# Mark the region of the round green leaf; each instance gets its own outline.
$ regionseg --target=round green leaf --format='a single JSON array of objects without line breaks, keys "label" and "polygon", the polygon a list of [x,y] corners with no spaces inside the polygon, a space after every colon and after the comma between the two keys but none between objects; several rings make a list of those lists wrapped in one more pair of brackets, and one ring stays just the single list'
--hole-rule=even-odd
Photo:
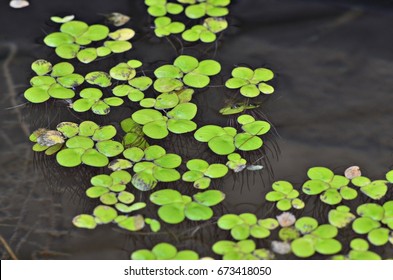
[{"label": "round green leaf", "polygon": [[177,251],[176,247],[168,243],[159,243],[152,248],[152,253],[156,256],[157,260],[167,260],[171,259],[175,257],[177,253]]},{"label": "round green leaf", "polygon": [[105,140],[107,141],[102,141],[97,143],[96,146],[97,150],[102,154],[108,157],[114,157],[122,153],[124,149],[123,145],[119,142],[111,140]]},{"label": "round green leaf", "polygon": [[176,224],[180,223],[185,219],[184,208],[184,204],[182,203],[170,203],[172,204],[167,204],[162,206],[159,208],[157,213],[161,220],[169,224]]},{"label": "round green leaf", "polygon": [[94,149],[90,149],[86,150],[81,159],[84,164],[95,167],[103,167],[107,165],[108,165],[109,161],[107,157],[96,150]]},{"label": "round green leaf", "polygon": [[56,47],[67,44],[71,44],[74,42],[74,38],[70,35],[65,33],[59,32],[55,32],[48,35],[44,38],[44,42],[47,46],[52,47]]},{"label": "round green leaf", "polygon": [[79,165],[83,162],[82,161],[81,157],[85,150],[81,148],[76,148],[72,149],[64,149],[60,151],[56,154],[56,159],[58,163],[62,166],[67,167],[74,167]]},{"label": "round green leaf", "polygon": [[313,180],[320,180],[326,182],[330,182],[333,178],[334,174],[330,169],[323,167],[313,167],[309,169],[307,173],[308,177]]},{"label": "round green leaf", "polygon": [[207,191],[198,193],[193,196],[194,200],[199,203],[206,206],[214,206],[222,202],[225,198],[225,194],[220,191],[216,190],[209,190]]},{"label": "round green leaf", "polygon": [[137,172],[132,178],[132,185],[136,188],[142,191],[147,191],[151,190],[155,188],[157,184],[157,181],[154,176],[146,172]]},{"label": "round green leaf", "polygon": [[77,53],[77,57],[79,61],[86,64],[91,62],[95,60],[97,57],[97,52],[95,48],[86,48],[81,50]]},{"label": "round green leaf", "polygon": [[353,222],[352,227],[355,232],[359,234],[364,234],[368,233],[372,230],[380,227],[380,223],[377,221],[375,221],[368,217],[362,217],[358,218]]},{"label": "round green leaf", "polygon": [[32,63],[31,68],[37,75],[41,76],[49,73],[52,69],[52,64],[46,60],[40,59],[38,60],[37,60]]},{"label": "round green leaf", "polygon": [[263,143],[262,139],[257,136],[254,136],[250,134],[246,133],[240,133],[235,136],[234,141],[235,139],[235,146],[240,150],[245,151],[249,151],[256,150],[262,147]]},{"label": "round green leaf", "polygon": [[72,222],[74,225],[75,226],[79,228],[92,229],[96,228],[97,225],[95,220],[93,216],[85,214],[81,214],[73,218]]},{"label": "round green leaf", "polygon": [[298,219],[295,224],[295,228],[299,230],[302,234],[306,234],[311,232],[316,229],[318,225],[318,221],[316,219],[309,217],[303,217],[299,219]]},{"label": "round green leaf", "polygon": [[46,101],[50,98],[50,95],[48,93],[48,86],[39,86],[37,87],[32,87],[28,89],[24,92],[24,97],[29,101],[32,103],[42,103]]},{"label": "round green leaf", "polygon": [[295,240],[291,243],[291,247],[292,251],[297,257],[304,258],[311,257],[315,252],[313,241],[309,239],[303,237]]},{"label": "round green leaf", "polygon": [[94,216],[99,219],[100,223],[105,224],[112,222],[117,216],[117,211],[113,208],[109,206],[104,205],[100,205],[96,207],[93,212]]},{"label": "round green leaf", "polygon": [[213,212],[210,207],[194,202],[190,202],[192,203],[187,204],[184,211],[185,215],[189,220],[196,221],[203,221],[208,220],[213,216]]},{"label": "round green leaf", "polygon": [[325,255],[330,255],[335,254],[341,251],[342,247],[341,243],[338,241],[334,239],[321,239],[316,242],[315,249],[318,253]]}]

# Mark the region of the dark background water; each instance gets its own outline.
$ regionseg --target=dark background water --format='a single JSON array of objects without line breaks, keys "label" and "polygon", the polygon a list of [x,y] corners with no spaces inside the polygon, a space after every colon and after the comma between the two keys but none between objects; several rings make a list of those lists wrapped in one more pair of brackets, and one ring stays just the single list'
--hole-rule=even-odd
[{"label": "dark background water", "polygon": [[[233,182],[225,182],[223,188],[227,194],[228,212],[256,211],[272,180],[287,180],[301,184],[305,179],[307,169],[313,166],[326,166],[340,173],[348,166],[359,165],[365,175],[375,179],[382,178],[392,165],[393,132],[391,126],[393,119],[391,112],[393,82],[391,78],[393,71],[393,1],[354,1],[244,0],[234,1],[229,18],[230,26],[221,39],[216,52],[212,49],[205,55],[206,47],[201,45],[184,50],[205,57],[213,57],[223,64],[223,77],[227,78],[233,66],[242,63],[255,67],[271,67],[276,73],[276,93],[261,107],[280,135],[276,139],[281,152],[277,160],[272,159],[271,167],[275,175],[273,179],[264,171],[263,182],[258,178],[233,189]],[[55,125],[61,117],[54,108],[26,109],[21,107],[6,109],[24,103],[23,93],[32,74],[29,64],[36,59],[45,58],[53,62],[57,59],[51,50],[43,45],[42,38],[56,26],[48,21],[50,16],[75,14],[78,19],[91,23],[103,22],[102,13],[119,12],[130,15],[132,19],[127,25],[137,31],[133,50],[126,56],[143,60],[147,65],[172,61],[178,54],[166,40],[160,41],[153,36],[149,17],[141,0],[81,1],[32,1],[31,6],[20,10],[10,9],[6,0],[0,3],[0,60],[1,64],[0,135],[0,232],[14,250],[19,258],[126,259],[134,248],[148,247],[167,236],[128,236],[105,225],[93,231],[76,230],[71,223],[72,218],[89,206],[72,192],[61,192],[76,181],[83,185],[82,175],[57,182],[58,175],[49,169],[45,176],[34,163],[34,157],[26,134],[37,128],[28,124]],[[224,101],[225,90],[219,87],[210,89],[197,98],[203,105],[198,117],[205,122],[223,122],[217,111]],[[196,240],[189,231],[177,232],[178,247],[195,249],[203,255],[208,255],[209,241],[223,235],[208,225],[200,230],[204,235]],[[93,65],[104,69],[122,60],[122,55]],[[1,258],[9,257],[0,245]],[[110,116],[105,122],[111,122]]]}]

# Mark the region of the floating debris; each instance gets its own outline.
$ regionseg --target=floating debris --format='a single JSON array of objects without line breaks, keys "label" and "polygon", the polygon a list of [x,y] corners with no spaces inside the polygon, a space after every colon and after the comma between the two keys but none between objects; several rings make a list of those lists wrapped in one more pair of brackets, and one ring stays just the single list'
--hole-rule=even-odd
[{"label": "floating debris", "polygon": [[16,9],[23,8],[29,6],[29,2],[24,0],[12,0],[9,5],[11,5],[9,6]]},{"label": "floating debris", "polygon": [[359,166],[352,166],[348,168],[347,168],[344,173],[345,177],[348,179],[352,180],[353,178],[360,177],[361,175],[361,171]]},{"label": "floating debris", "polygon": [[282,255],[287,254],[291,252],[291,248],[290,244],[286,242],[276,241],[272,241],[271,247],[273,252]]},{"label": "floating debris", "polygon": [[107,14],[105,16],[108,21],[115,26],[121,26],[128,22],[130,19],[130,17],[126,15],[120,13],[114,12],[113,13]]},{"label": "floating debris", "polygon": [[296,219],[296,218],[292,213],[288,212],[284,212],[278,216],[276,216],[277,220],[279,223],[281,227],[289,227],[293,225],[295,223]]},{"label": "floating debris", "polygon": [[258,171],[263,169],[263,166],[261,165],[249,165],[248,167],[247,165],[247,170],[252,171]]}]

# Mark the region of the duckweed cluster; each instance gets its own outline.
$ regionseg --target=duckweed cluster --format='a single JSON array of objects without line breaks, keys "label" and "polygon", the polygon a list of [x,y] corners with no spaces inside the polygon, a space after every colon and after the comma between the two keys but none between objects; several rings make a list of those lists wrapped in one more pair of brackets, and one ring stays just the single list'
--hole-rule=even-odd
[{"label": "duckweed cluster", "polygon": [[[66,100],[68,109],[79,116],[80,122],[61,121],[55,128],[38,128],[30,136],[34,151],[50,156],[63,168],[75,168],[84,165],[96,170],[88,186],[84,186],[87,199],[98,203],[91,213],[83,213],[75,216],[72,222],[76,227],[91,230],[99,225],[112,224],[127,232],[141,231],[155,233],[190,221],[199,225],[207,221],[218,231],[229,231],[228,240],[211,240],[211,256],[203,257],[193,250],[179,250],[172,244],[161,242],[149,249],[135,250],[130,257],[134,260],[191,260],[221,258],[225,260],[250,260],[273,259],[280,255],[302,258],[319,258],[327,256],[333,259],[382,259],[370,246],[393,244],[393,203],[386,195],[393,180],[393,171],[388,172],[385,180],[371,180],[363,175],[351,178],[335,174],[327,167],[312,167],[307,171],[308,180],[299,186],[283,180],[274,182],[271,188],[261,198],[261,203],[271,203],[276,210],[259,217],[254,213],[227,213],[220,215],[220,206],[225,200],[226,194],[219,189],[223,178],[248,170],[261,171],[264,166],[251,164],[247,160],[250,151],[261,155],[265,137],[271,130],[271,124],[248,113],[261,105],[249,101],[274,93],[274,88],[270,83],[274,77],[273,70],[262,68],[236,67],[225,84],[226,88],[241,95],[242,100],[218,111],[225,116],[235,115],[236,121],[231,127],[214,124],[199,125],[196,119],[199,106],[193,97],[202,89],[209,87],[212,77],[221,74],[221,63],[211,59],[199,60],[192,56],[183,54],[174,59],[172,63],[161,65],[146,75],[141,61],[134,59],[121,62],[106,71],[96,70],[83,76],[74,72],[77,63],[94,63],[97,58],[128,51],[133,47],[129,41],[136,34],[132,29],[123,28],[112,31],[106,26],[99,24],[89,25],[72,17],[52,17],[53,21],[60,24],[60,30],[45,36],[44,43],[54,49],[57,55],[72,62],[60,62],[54,65],[43,59],[34,60],[31,67],[35,74],[24,94],[25,98],[35,106],[56,99]],[[190,42],[201,41],[207,43],[215,41],[218,34],[228,27],[228,23],[223,17],[228,15],[230,0],[146,0],[147,10],[154,19],[155,33],[159,38],[179,33],[183,39]],[[216,163],[199,157],[191,158],[171,152],[171,147],[163,147],[156,141],[166,139],[171,132],[177,137],[191,136],[190,141],[205,143],[211,155],[215,155]],[[312,196],[318,196],[322,204],[330,208],[325,224],[320,224],[315,217],[303,216],[302,211]],[[137,107],[128,117],[113,124],[105,124],[103,117],[122,105]],[[354,232],[349,251],[343,251],[340,234],[343,230]],[[358,206],[355,211],[344,203],[362,195],[372,201]],[[187,26],[179,20],[182,13],[194,24]],[[99,119],[95,122],[88,119],[90,110]],[[148,200],[140,201],[142,193],[147,194]],[[384,204],[377,204],[383,198]]]}]

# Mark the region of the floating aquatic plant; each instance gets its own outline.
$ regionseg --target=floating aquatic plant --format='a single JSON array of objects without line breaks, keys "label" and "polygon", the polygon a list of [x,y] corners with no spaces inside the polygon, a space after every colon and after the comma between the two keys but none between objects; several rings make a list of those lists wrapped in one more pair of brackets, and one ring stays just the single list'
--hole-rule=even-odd
[{"label": "floating aquatic plant", "polygon": [[184,250],[178,251],[176,247],[168,243],[163,242],[156,245],[150,250],[146,249],[142,249],[135,251],[131,254],[131,259],[134,260],[199,260],[199,254],[191,250]]},{"label": "floating aquatic plant", "polygon": [[238,133],[236,129],[232,127],[222,127],[215,125],[207,125],[200,128],[194,134],[195,139],[201,142],[207,142],[210,149],[215,153],[219,155],[228,155],[232,153],[237,149],[244,151],[251,151],[256,150],[262,147],[263,143],[262,139],[258,136],[265,134],[269,131],[271,126],[268,122],[256,120],[251,116],[247,115],[245,116],[247,117],[241,116],[237,119],[242,126],[243,132]]},{"label": "floating aquatic plant", "polygon": [[188,161],[186,165],[189,170],[182,175],[182,180],[186,182],[192,182],[194,187],[198,189],[205,189],[209,188],[212,179],[221,178],[225,176],[228,171],[228,167],[222,164],[217,163],[215,164],[210,164],[204,160],[200,159],[193,159]]},{"label": "floating aquatic plant", "polygon": [[350,208],[346,206],[342,205],[341,205],[334,209],[330,210],[328,214],[329,223],[334,226],[338,228],[344,228],[356,218],[355,215],[350,212]]},{"label": "floating aquatic plant", "polygon": [[266,83],[274,78],[274,73],[270,69],[264,68],[258,68],[254,70],[247,67],[238,67],[233,69],[232,74],[232,78],[228,79],[225,84],[226,87],[232,89],[240,89],[240,93],[244,96],[250,98],[258,97],[261,93],[266,94],[271,94],[274,92],[274,88],[270,85]]},{"label": "floating aquatic plant", "polygon": [[350,247],[351,249],[347,256],[343,255],[337,255],[332,257],[333,260],[347,260],[345,259],[354,260],[381,260],[381,257],[377,254],[375,252],[369,251],[369,245],[367,241],[363,239],[359,238],[354,238],[350,243]]},{"label": "floating aquatic plant", "polygon": [[221,65],[217,61],[208,59],[207,60],[199,61],[194,57],[186,55],[181,55],[175,59],[173,65],[164,65],[156,69],[154,73],[157,79],[154,83],[154,89],[159,92],[164,93],[182,89],[183,83],[189,87],[198,88],[203,88],[209,85],[211,76],[217,75],[221,70]]},{"label": "floating aquatic plant", "polygon": [[220,217],[218,221],[218,227],[222,229],[231,231],[231,236],[236,240],[245,240],[251,236],[255,238],[262,239],[269,237],[271,233],[271,230],[273,230],[279,226],[278,221],[272,218],[262,219],[258,219],[254,214],[250,213],[244,213],[239,215],[231,214],[226,214]]},{"label": "floating aquatic plant", "polygon": [[267,260],[274,259],[274,254],[266,249],[257,249],[254,241],[248,239],[246,240],[242,240],[237,242],[226,240],[222,240],[215,243],[212,247],[213,252],[219,255],[222,255],[223,260]]},{"label": "floating aquatic plant", "polygon": [[237,172],[241,172],[243,170],[247,167],[247,163],[246,159],[242,158],[240,154],[236,153],[232,153],[227,156],[228,161],[226,164],[228,167],[230,169],[237,173]]},{"label": "floating aquatic plant", "polygon": [[218,204],[223,201],[225,197],[224,193],[217,190],[209,190],[195,194],[192,199],[190,196],[183,195],[178,191],[170,189],[165,189],[154,192],[150,196],[150,201],[155,204],[160,206],[158,210],[158,215],[163,222],[170,224],[178,224],[185,220],[185,218],[194,221],[202,221],[209,220],[213,215],[213,211],[210,207]]},{"label": "floating aquatic plant", "polygon": [[247,110],[251,110],[259,107],[261,105],[255,104],[250,104],[247,102],[239,102],[241,103],[237,103],[226,106],[220,109],[219,112],[220,113],[223,115],[230,115],[242,113]]},{"label": "floating aquatic plant", "polygon": [[168,36],[172,34],[177,34],[181,33],[185,30],[185,26],[183,23],[179,22],[172,22],[171,18],[162,16],[163,17],[159,17],[154,20],[155,29],[154,31],[157,37],[163,37]]},{"label": "floating aquatic plant", "polygon": [[388,188],[386,183],[389,181],[383,180],[378,180],[372,181],[368,178],[363,176],[358,176],[360,177],[353,178],[351,181],[352,184],[360,188],[360,191],[369,197],[375,200],[378,200],[385,196],[387,192]]},{"label": "floating aquatic plant", "polygon": [[340,203],[342,199],[347,200],[352,200],[356,198],[358,194],[356,190],[348,186],[350,180],[343,176],[339,175],[335,175],[330,169],[323,167],[313,167],[308,170],[307,174],[310,179],[304,183],[302,188],[303,192],[309,195],[320,195],[320,199],[325,203],[331,205],[335,205]]},{"label": "floating aquatic plant", "polygon": [[[128,28],[124,28],[111,32],[107,26],[99,24],[89,25],[82,21],[63,19],[56,17],[55,20],[60,23],[64,22],[60,27],[60,32],[54,32],[48,35],[44,38],[44,42],[47,46],[55,48],[55,51],[58,56],[64,59],[71,59],[76,57],[81,63],[89,63],[97,59],[97,57],[106,56],[112,53],[119,53],[124,52],[132,48],[131,43],[127,41],[132,38],[135,34],[133,30]],[[109,36],[109,40],[104,41],[103,45],[97,48],[93,47],[86,47],[93,42],[101,41],[107,39]]]},{"label": "floating aquatic plant", "polygon": [[121,13],[115,12],[107,14],[105,16],[108,22],[112,24],[117,27],[121,26],[127,23],[130,19],[130,17]]},{"label": "floating aquatic plant", "polygon": [[148,146],[145,150],[137,147],[126,148],[123,153],[124,159],[115,159],[109,164],[109,168],[113,170],[120,170],[133,168],[134,174],[131,182],[134,187],[142,191],[147,191],[152,190],[156,186],[158,182],[173,182],[179,180],[181,176],[179,172],[175,168],[179,167],[182,161],[181,157],[176,154],[166,153],[165,149],[158,145]]},{"label": "floating aquatic plant", "polygon": [[[359,234],[367,234],[367,237],[370,242],[371,243],[376,246],[381,246],[386,244],[389,240],[389,235],[393,229],[393,201],[388,201],[382,206],[378,204],[373,203],[369,203],[363,204],[357,207],[357,213],[360,217],[353,221],[352,227],[355,232]],[[389,227],[387,228],[381,227],[383,223]]]},{"label": "floating aquatic plant", "polygon": [[74,88],[80,85],[84,82],[84,78],[81,75],[74,73],[74,68],[72,64],[65,62],[61,62],[54,65],[47,61],[42,59],[40,59],[33,62],[31,66],[32,70],[39,76],[34,76],[30,81],[31,87],[24,92],[24,97],[32,103],[43,103],[51,98],[58,99],[72,99],[75,95]]},{"label": "floating aquatic plant", "polygon": [[292,207],[296,209],[302,209],[305,205],[303,201],[298,198],[299,192],[293,188],[292,184],[286,181],[278,181],[273,183],[272,187],[273,191],[268,192],[265,197],[266,201],[277,202],[276,206],[279,210],[284,211],[289,211]]},{"label": "floating aquatic plant", "polygon": [[120,123],[122,129],[126,134],[124,135],[122,143],[125,149],[133,147],[135,147],[139,148],[143,150],[147,148],[149,145],[142,130],[142,126],[137,123],[131,118],[127,118],[123,120]]},{"label": "floating aquatic plant", "polygon": [[186,7],[185,12],[186,16],[191,19],[198,19],[203,17],[207,15],[211,17],[221,17],[226,16],[229,12],[228,8],[226,7],[230,4],[230,0],[207,0],[205,1],[187,1],[188,4],[191,4]]},{"label": "floating aquatic plant", "polygon": [[99,127],[96,123],[89,121],[84,121],[80,125],[70,122],[64,122],[60,123],[56,126],[57,131],[42,129],[37,130],[31,135],[30,140],[36,143],[33,147],[33,151],[46,151],[53,148],[49,155],[51,155],[57,152],[56,157],[57,162],[62,166],[67,167],[75,167],[83,163],[93,167],[103,167],[109,164],[108,157],[114,157],[122,153],[123,149],[123,145],[119,142],[111,140],[116,134],[116,128],[110,125]]},{"label": "floating aquatic plant", "polygon": [[124,103],[123,99],[116,97],[109,97],[102,99],[103,95],[102,90],[95,88],[85,88],[78,94],[81,98],[74,101],[70,106],[74,111],[79,112],[85,112],[89,110],[98,115],[106,115],[110,112],[110,108],[119,106]]},{"label": "floating aquatic plant", "polygon": [[222,32],[224,30],[228,27],[228,23],[225,19],[221,18],[205,18],[203,25],[195,25],[190,29],[187,30],[182,33],[182,38],[186,41],[191,42],[195,42],[199,40],[204,43],[211,43],[216,41],[217,37],[216,33]]},{"label": "floating aquatic plant", "polygon": [[302,258],[306,258],[312,256],[316,252],[325,255],[330,255],[335,254],[341,251],[342,247],[341,243],[333,238],[336,237],[338,232],[337,228],[329,224],[318,225],[318,223],[316,219],[309,217],[302,217],[296,221],[295,225],[295,229],[303,235],[302,237],[294,239],[291,243],[291,248],[293,253],[298,257]]},{"label": "floating aquatic plant", "polygon": [[163,116],[161,112],[157,110],[153,109],[142,109],[132,114],[132,118],[137,124],[144,125],[142,129],[145,135],[151,138],[156,139],[162,139],[166,137],[169,133],[169,131],[176,134],[181,134],[190,132],[195,130],[197,126],[195,122],[191,121],[195,116],[197,112],[197,106],[192,103],[183,103],[179,104]]}]

